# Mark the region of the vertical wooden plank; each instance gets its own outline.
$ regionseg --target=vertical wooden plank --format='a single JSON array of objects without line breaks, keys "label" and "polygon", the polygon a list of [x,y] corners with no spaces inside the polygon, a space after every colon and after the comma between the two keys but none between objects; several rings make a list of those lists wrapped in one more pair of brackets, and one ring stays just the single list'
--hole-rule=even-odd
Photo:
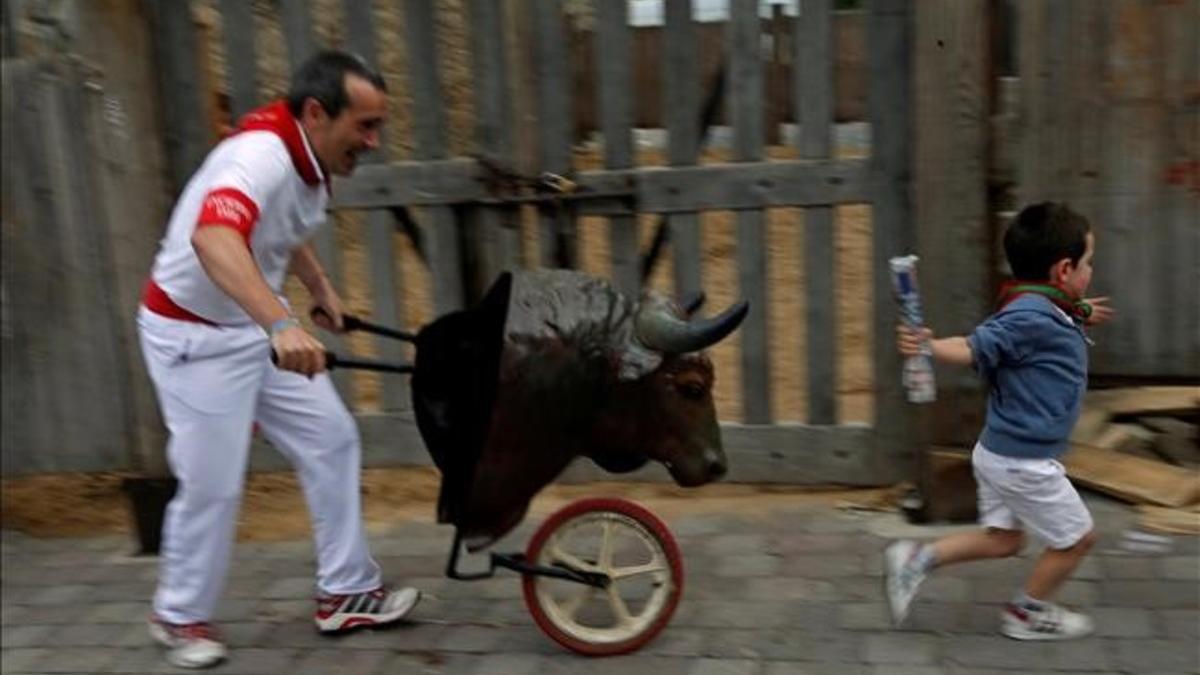
[{"label": "vertical wooden plank", "polygon": [[312,30],[312,16],[310,8],[310,0],[280,0],[280,9],[282,24],[287,50],[288,60],[293,72],[306,60],[316,52],[316,45]]},{"label": "vertical wooden plank", "polygon": [[166,147],[169,163],[173,194],[178,194],[208,151],[210,122],[206,117],[208,108],[201,97],[202,92],[195,84],[200,75],[196,46],[196,31],[188,3],[169,0],[156,0],[148,6],[152,24],[152,35],[160,79]]},{"label": "vertical wooden plank", "polygon": [[[479,149],[483,154],[503,160],[512,156],[511,123],[507,82],[506,50],[500,5],[490,0],[472,0],[468,3],[475,88],[476,135]],[[480,207],[469,214],[468,225],[474,232],[474,236],[465,238],[480,249],[469,255],[478,261],[476,287],[468,290],[469,302],[477,299],[503,270],[518,268],[520,247],[519,232],[515,226],[515,212]]]},{"label": "vertical wooden plank", "polygon": [[[627,4],[623,2],[602,2],[597,5],[598,20],[595,32],[595,46],[599,75],[601,129],[604,137],[605,167],[611,169],[622,169],[634,166],[631,133],[632,108],[629,88],[631,80],[630,67],[631,32],[628,26]],[[609,220],[612,260],[612,276],[617,289],[628,297],[637,297],[640,291],[637,222],[635,216],[613,216]]]},{"label": "vertical wooden plank", "polygon": [[[364,220],[368,248],[372,317],[378,324],[388,326],[404,326],[404,316],[401,299],[405,296],[397,269],[399,261],[394,254],[395,222],[391,215],[383,210],[367,210]],[[349,51],[360,56],[374,68],[378,67],[372,3],[358,0],[345,0],[344,7],[347,34],[346,45]],[[384,410],[397,410],[409,408],[410,389],[403,377],[382,376],[382,405]],[[378,335],[375,339],[376,352],[382,360],[394,362],[403,361],[404,353],[401,342]],[[379,149],[364,156],[363,162],[369,164],[387,160],[386,143],[382,143]]]},{"label": "vertical wooden plank", "polygon": [[[317,49],[312,30],[312,19],[309,0],[280,0],[280,10],[290,69],[293,75]],[[318,258],[335,286],[340,288],[341,275],[340,252],[336,238],[337,221],[331,218],[314,236],[311,241]],[[332,375],[333,381],[344,398],[350,399],[350,376],[345,370],[335,370]],[[346,343],[340,336],[333,334],[321,336],[322,341],[335,353],[344,353]]]},{"label": "vertical wooden plank", "polygon": [[[416,159],[443,159],[446,155],[444,102],[438,68],[428,65],[440,63],[437,50],[436,15],[436,0],[404,0],[405,34],[408,50],[409,86],[412,97]],[[461,260],[457,223],[451,207],[433,207],[422,210],[428,224],[423,228],[429,248],[428,253],[434,288],[434,313],[441,314],[463,307]]]},{"label": "vertical wooden plank", "polygon": [[[690,0],[665,0],[664,57],[662,78],[664,95],[662,104],[668,132],[668,161],[671,166],[687,166],[696,164],[699,148],[699,123],[701,115],[699,91],[699,56],[695,25],[692,19],[692,4]],[[683,213],[670,215],[667,221],[671,236],[674,267],[674,288],[677,299],[702,291],[699,219],[696,213]]]},{"label": "vertical wooden plank", "polygon": [[[564,37],[563,17],[559,0],[535,0],[533,8],[535,28],[534,47],[538,119],[539,161],[541,170],[563,175],[571,170],[570,72]],[[576,267],[577,259],[574,219],[565,206],[552,206],[539,211],[541,255],[542,264],[551,268],[563,263],[568,267]]]},{"label": "vertical wooden plank", "polygon": [[[1200,77],[1200,0],[1188,0],[1184,2],[1160,5],[1164,35],[1164,93],[1168,119],[1161,132],[1167,135],[1167,177],[1163,206],[1167,231],[1159,243],[1168,250],[1159,250],[1166,276],[1161,283],[1170,290],[1161,301],[1165,306],[1159,314],[1163,333],[1171,337],[1164,349],[1164,361],[1178,364],[1178,372],[1200,377],[1200,303],[1196,299],[1195,289],[1200,288],[1200,196],[1200,121],[1200,103],[1195,98]],[[1189,129],[1193,145],[1189,154],[1185,141]]]},{"label": "vertical wooden plank", "polygon": [[258,97],[257,59],[255,45],[255,25],[252,4],[241,0],[221,0],[220,4],[225,45],[230,97],[231,115],[235,122],[243,115],[255,107]]},{"label": "vertical wooden plank", "polygon": [[[737,212],[739,294],[750,302],[750,312],[741,329],[743,418],[747,424],[767,424],[771,419],[768,356],[767,313],[768,307],[765,240],[765,213],[761,210],[747,210]],[[757,0],[735,0],[731,4],[731,17],[729,28],[731,90],[730,109],[734,130],[732,158],[736,161],[754,161],[762,158],[764,138],[764,95],[760,21]]]},{"label": "vertical wooden plank", "polygon": [[900,362],[892,338],[896,315],[891,293],[888,258],[913,249],[914,241],[909,193],[911,150],[910,76],[910,34],[912,3],[908,0],[874,0],[867,18],[869,81],[868,109],[872,128],[872,149],[871,166],[873,189],[872,214],[873,248],[873,353],[874,367],[876,458],[878,470],[877,481],[910,476],[915,438],[912,422],[907,416],[900,388]]},{"label": "vertical wooden plank", "polygon": [[[813,207],[804,210],[805,269],[807,293],[807,327],[808,423],[817,425],[834,424],[837,420],[837,376],[835,280],[834,212],[831,207]],[[833,114],[833,64],[831,0],[806,0],[796,21],[793,67],[796,117],[800,125],[799,152],[802,159],[826,159],[830,157]]]},{"label": "vertical wooden plank", "polygon": [[[990,107],[988,0],[931,0],[915,4],[914,76],[916,137],[921,142],[914,147],[916,248],[924,278],[933,281],[922,286],[926,322],[939,334],[963,335],[970,331],[989,310],[988,267],[980,263],[990,259],[990,230],[987,188],[988,139],[986,133]],[[947,368],[938,372],[939,398],[929,409],[930,442],[947,446],[972,445],[983,404],[979,378],[968,369]]]}]

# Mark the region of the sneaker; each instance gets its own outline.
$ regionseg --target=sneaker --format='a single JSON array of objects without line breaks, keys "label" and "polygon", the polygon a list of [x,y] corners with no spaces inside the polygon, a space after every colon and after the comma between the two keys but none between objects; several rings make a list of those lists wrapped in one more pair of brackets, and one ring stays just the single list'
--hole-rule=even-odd
[{"label": "sneaker", "polygon": [[321,633],[334,634],[362,627],[381,626],[397,622],[409,613],[420,599],[420,592],[413,588],[404,588],[391,590],[381,587],[372,591],[347,595],[322,595],[317,598],[318,606],[314,621]]},{"label": "sneaker", "polygon": [[912,541],[897,541],[887,546],[884,552],[885,591],[894,625],[899,627],[907,617],[911,603],[927,575],[911,563],[919,548],[919,544]]},{"label": "sneaker", "polygon": [[1066,640],[1084,637],[1092,633],[1094,629],[1094,623],[1088,615],[1072,612],[1054,603],[1043,603],[1042,609],[1034,609],[1009,603],[1002,614],[1002,632],[1005,636],[1019,640]]},{"label": "sneaker", "polygon": [[195,669],[212,667],[226,658],[227,652],[214,627],[208,623],[172,624],[164,621],[157,617],[152,617],[149,622],[149,634],[160,644],[167,648],[166,660],[176,667]]}]

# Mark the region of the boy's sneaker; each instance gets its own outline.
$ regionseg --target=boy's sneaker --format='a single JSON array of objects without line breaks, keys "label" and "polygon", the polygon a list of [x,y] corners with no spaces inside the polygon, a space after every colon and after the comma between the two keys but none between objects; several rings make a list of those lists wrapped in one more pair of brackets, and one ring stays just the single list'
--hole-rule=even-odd
[{"label": "boy's sneaker", "polygon": [[227,649],[210,623],[170,624],[155,616],[149,620],[149,633],[156,641],[167,648],[166,657],[167,661],[176,667],[196,669],[212,667],[226,658]]},{"label": "boy's sneaker", "polygon": [[317,598],[318,608],[314,618],[319,631],[325,634],[334,634],[362,627],[383,626],[400,620],[410,612],[420,599],[420,592],[413,588],[403,588],[392,590],[381,587],[372,591],[347,595],[322,595]]},{"label": "boy's sneaker", "polygon": [[887,546],[884,552],[885,590],[894,626],[900,626],[908,615],[911,603],[927,575],[914,564],[914,558],[919,549],[919,544],[912,541],[897,541]]},{"label": "boy's sneaker", "polygon": [[1054,603],[1043,603],[1041,610],[1009,603],[1002,614],[1002,633],[1008,637],[1020,640],[1066,640],[1084,637],[1092,633],[1094,629],[1094,623],[1091,618],[1083,614],[1072,612]]}]

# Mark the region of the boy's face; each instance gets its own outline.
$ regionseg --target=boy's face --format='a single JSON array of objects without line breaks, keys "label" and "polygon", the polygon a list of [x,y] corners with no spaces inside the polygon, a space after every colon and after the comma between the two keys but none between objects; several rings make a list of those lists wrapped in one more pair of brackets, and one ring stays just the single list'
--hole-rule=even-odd
[{"label": "boy's face", "polygon": [[1068,259],[1064,259],[1055,264],[1051,271],[1051,277],[1054,282],[1078,298],[1083,298],[1090,284],[1093,270],[1092,264],[1095,246],[1095,238],[1093,233],[1089,232],[1086,236],[1086,250],[1076,265]]}]

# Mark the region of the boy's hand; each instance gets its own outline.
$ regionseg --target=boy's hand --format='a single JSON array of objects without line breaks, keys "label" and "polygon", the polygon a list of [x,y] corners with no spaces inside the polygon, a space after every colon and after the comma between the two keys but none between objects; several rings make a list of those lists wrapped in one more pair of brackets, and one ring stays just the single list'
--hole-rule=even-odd
[{"label": "boy's hand", "polygon": [[932,329],[924,328],[917,330],[900,323],[897,327],[897,347],[899,352],[906,357],[918,355],[922,345],[934,339]]},{"label": "boy's hand", "polygon": [[1089,304],[1092,308],[1092,312],[1086,321],[1087,325],[1097,325],[1111,320],[1116,313],[1114,309],[1108,305],[1110,298],[1107,296],[1092,298],[1086,298],[1085,302]]}]

